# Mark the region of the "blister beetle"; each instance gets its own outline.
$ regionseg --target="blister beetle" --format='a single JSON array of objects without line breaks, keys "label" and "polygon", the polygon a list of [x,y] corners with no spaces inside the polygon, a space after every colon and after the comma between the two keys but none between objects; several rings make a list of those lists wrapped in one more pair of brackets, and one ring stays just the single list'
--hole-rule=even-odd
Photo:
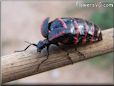
[{"label": "blister beetle", "polygon": [[[41,28],[41,32],[42,36],[46,38],[46,39],[42,40],[44,41],[39,41],[38,44],[36,44],[28,43],[31,44],[27,46],[24,50],[18,51],[19,52],[27,50],[29,46],[30,47],[32,45],[37,47],[37,51],[40,52],[41,52],[43,48],[47,47],[47,53],[48,53],[47,57],[42,63],[48,59],[49,51],[49,47],[51,44],[55,44],[55,45],[59,46],[59,43],[66,45],[75,44],[76,46],[77,48],[77,46],[82,44],[82,45],[87,43],[90,42],[98,41],[102,40],[102,33],[100,28],[96,25],[86,20],[79,18],[73,18],[69,17],[61,18],[57,18],[54,20],[50,22],[49,21],[50,18],[48,16],[43,22]],[[82,56],[83,54],[78,51]],[[69,56],[69,58],[71,61],[72,62],[71,58]]]}]

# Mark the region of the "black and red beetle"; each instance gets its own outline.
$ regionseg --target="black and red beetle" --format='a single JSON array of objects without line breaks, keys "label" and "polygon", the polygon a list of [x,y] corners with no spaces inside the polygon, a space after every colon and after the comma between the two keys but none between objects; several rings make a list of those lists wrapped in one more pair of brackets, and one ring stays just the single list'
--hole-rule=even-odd
[{"label": "black and red beetle", "polygon": [[[75,44],[77,48],[77,46],[82,44],[82,45],[87,43],[90,42],[98,41],[102,40],[102,34],[100,28],[96,25],[86,20],[84,20],[80,18],[73,18],[69,17],[63,18],[57,18],[54,20],[50,22],[49,21],[50,18],[48,16],[43,22],[41,28],[41,30],[42,36],[46,38],[47,39],[42,40],[44,41],[39,41],[38,44],[34,44],[30,43],[30,45],[29,45],[23,50],[20,51],[25,51],[28,47],[32,45],[37,47],[37,51],[40,52],[43,48],[47,47],[47,51],[49,56],[49,47],[51,44],[55,44],[55,45],[59,46],[60,43],[65,45],[74,44]],[[47,57],[46,61],[48,59],[48,55]],[[20,52],[19,50],[18,52]]]}]

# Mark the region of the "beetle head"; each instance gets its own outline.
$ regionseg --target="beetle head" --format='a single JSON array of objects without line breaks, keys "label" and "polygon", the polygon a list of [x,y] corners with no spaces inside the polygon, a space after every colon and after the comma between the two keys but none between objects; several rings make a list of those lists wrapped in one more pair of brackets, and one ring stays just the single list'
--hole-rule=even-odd
[{"label": "beetle head", "polygon": [[43,49],[45,45],[43,41],[39,41],[37,45],[37,51],[39,52]]},{"label": "beetle head", "polygon": [[49,41],[45,39],[46,40],[40,41],[38,42],[37,47],[37,51],[39,52],[49,44]]}]

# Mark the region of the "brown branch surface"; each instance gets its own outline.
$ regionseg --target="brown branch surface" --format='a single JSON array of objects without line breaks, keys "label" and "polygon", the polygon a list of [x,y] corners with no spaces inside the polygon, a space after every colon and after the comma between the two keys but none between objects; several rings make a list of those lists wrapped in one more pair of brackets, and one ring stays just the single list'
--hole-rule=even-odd
[{"label": "brown branch surface", "polygon": [[[26,77],[32,75],[47,71],[53,69],[65,66],[71,64],[71,61],[66,57],[68,57],[67,53],[61,50],[55,46],[51,46],[50,51],[49,59],[47,60],[42,64],[41,65],[39,69],[39,72],[37,72],[38,68],[37,68],[40,63],[45,59],[46,59],[46,52],[45,48],[41,54],[37,53],[36,49],[30,51],[28,48],[28,50],[24,52],[20,52],[5,56],[3,56],[1,57],[2,69],[2,83],[8,82],[14,80],[15,80]],[[99,55],[114,51],[113,50],[113,28],[110,29],[109,29],[102,31],[103,33],[103,40],[95,43],[86,45],[84,46],[80,46],[78,47],[78,51],[79,51],[85,55],[85,58],[81,58],[81,56],[75,50],[72,46],[68,47],[66,46],[62,46],[68,48],[66,49],[69,53],[69,57],[70,56],[74,63],[88,59],[98,55]]]}]

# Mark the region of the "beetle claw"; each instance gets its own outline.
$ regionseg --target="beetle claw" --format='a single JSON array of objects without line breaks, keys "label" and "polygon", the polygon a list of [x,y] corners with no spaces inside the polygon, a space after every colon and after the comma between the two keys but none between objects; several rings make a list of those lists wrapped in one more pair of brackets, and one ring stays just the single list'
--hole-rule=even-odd
[{"label": "beetle claw", "polygon": [[69,53],[67,51],[67,55],[68,57],[67,58],[71,61],[72,65],[74,63],[70,56],[69,57]]}]

